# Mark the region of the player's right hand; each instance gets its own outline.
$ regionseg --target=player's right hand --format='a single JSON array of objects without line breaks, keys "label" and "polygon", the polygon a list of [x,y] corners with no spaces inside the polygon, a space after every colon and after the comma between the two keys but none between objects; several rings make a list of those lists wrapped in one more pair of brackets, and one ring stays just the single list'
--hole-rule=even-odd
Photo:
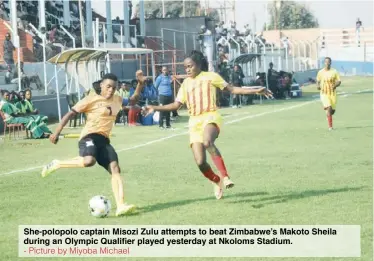
[{"label": "player's right hand", "polygon": [[267,98],[269,98],[273,99],[274,97],[273,98],[273,93],[265,87],[263,87],[258,90],[258,94],[263,95]]},{"label": "player's right hand", "polygon": [[59,135],[53,134],[52,133],[49,137],[49,141],[50,139],[51,143],[56,144],[57,144],[57,143],[59,139]]},{"label": "player's right hand", "polygon": [[148,116],[149,115],[154,112],[154,110],[153,106],[147,105],[149,106],[143,106],[142,108],[142,112],[141,112],[144,117]]}]

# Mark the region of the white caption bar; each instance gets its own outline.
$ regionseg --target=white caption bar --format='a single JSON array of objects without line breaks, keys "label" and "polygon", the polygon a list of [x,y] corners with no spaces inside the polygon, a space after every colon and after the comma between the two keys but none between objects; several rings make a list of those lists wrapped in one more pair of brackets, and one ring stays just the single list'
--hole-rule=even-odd
[{"label": "white caption bar", "polygon": [[360,257],[361,250],[360,239],[360,226],[356,225],[322,226],[244,226],[230,225],[208,226],[103,226],[42,226],[20,225],[19,230],[19,257],[26,257]]}]

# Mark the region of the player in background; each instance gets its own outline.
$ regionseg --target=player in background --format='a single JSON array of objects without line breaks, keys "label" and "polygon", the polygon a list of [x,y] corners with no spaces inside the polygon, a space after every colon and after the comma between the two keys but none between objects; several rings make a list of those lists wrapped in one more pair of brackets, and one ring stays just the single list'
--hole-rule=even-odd
[{"label": "player in background", "polygon": [[[216,146],[215,141],[219,136],[222,119],[221,115],[217,112],[216,97],[216,88],[222,90],[226,89],[233,94],[247,95],[248,94],[258,94],[271,95],[266,89],[259,86],[259,89],[246,89],[233,87],[229,84],[219,75],[213,72],[208,72],[208,63],[203,54],[199,51],[192,51],[191,55],[183,61],[187,76],[178,92],[175,102],[164,106],[145,106],[143,109],[143,114],[147,115],[155,111],[173,111],[179,109],[181,105],[186,104],[190,117],[189,121],[190,143],[195,159],[196,163],[202,174],[214,184],[214,192],[217,199],[221,199],[223,195],[223,187],[230,188],[235,185],[230,179],[224,161],[220,152]],[[221,176],[215,174],[206,159],[206,150],[208,151]]]},{"label": "player in background", "polygon": [[[50,137],[50,141],[54,144],[57,144],[61,132],[70,119],[79,113],[85,113],[87,119],[86,124],[81,133],[79,143],[79,157],[69,160],[62,161],[60,160],[54,160],[43,168],[41,176],[46,177],[55,171],[61,168],[79,168],[92,167],[97,163],[108,171],[111,175],[111,184],[117,207],[116,216],[120,216],[131,212],[135,209],[134,205],[124,203],[124,196],[123,181],[120,174],[120,168],[118,162],[118,155],[110,143],[109,136],[114,124],[117,114],[122,108],[122,97],[114,95],[117,85],[117,77],[113,74],[105,74],[99,84],[94,85],[95,93],[88,96],[81,100],[64,116],[54,132]],[[136,97],[131,97],[130,100],[136,102]],[[136,93],[140,92],[137,89]]]},{"label": "player in background", "polygon": [[333,116],[336,110],[336,105],[337,99],[336,88],[340,86],[341,82],[339,74],[335,69],[331,68],[331,57],[326,57],[324,61],[325,67],[318,72],[317,77],[317,89],[320,90],[320,98],[324,107],[324,110],[326,110],[327,117],[329,130],[333,130]]}]

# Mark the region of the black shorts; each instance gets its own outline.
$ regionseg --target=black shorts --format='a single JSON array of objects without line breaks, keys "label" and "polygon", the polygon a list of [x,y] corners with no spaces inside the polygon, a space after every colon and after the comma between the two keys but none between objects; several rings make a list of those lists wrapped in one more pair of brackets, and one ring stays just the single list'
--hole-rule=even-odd
[{"label": "black shorts", "polygon": [[110,140],[104,136],[99,134],[89,134],[81,139],[79,142],[79,154],[81,157],[90,156],[94,157],[99,165],[109,171],[109,167],[110,163],[115,161],[118,162],[118,156],[116,152],[110,143]]}]

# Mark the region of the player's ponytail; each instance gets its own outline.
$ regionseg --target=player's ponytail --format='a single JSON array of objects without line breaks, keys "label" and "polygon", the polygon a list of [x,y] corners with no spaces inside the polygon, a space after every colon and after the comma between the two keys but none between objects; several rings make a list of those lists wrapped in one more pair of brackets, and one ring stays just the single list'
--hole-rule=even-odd
[{"label": "player's ponytail", "polygon": [[200,67],[201,71],[207,72],[208,70],[208,62],[204,55],[201,51],[195,50],[194,50],[190,53],[189,58],[192,59],[196,64],[196,65]]}]

